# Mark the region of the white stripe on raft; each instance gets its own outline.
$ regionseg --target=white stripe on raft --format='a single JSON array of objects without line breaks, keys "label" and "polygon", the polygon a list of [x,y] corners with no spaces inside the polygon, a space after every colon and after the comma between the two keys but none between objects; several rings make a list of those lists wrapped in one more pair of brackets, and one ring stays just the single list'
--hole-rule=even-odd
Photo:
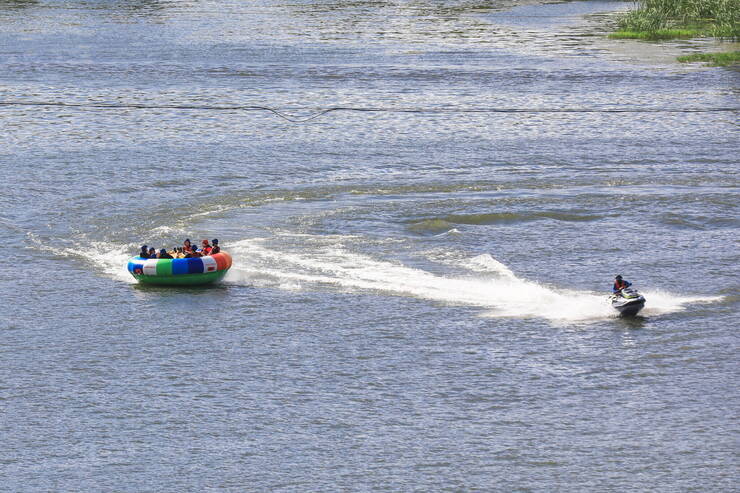
[{"label": "white stripe on raft", "polygon": [[205,256],[200,259],[203,261],[204,269],[204,273],[211,272],[215,272],[217,269],[217,264],[216,260],[212,257],[208,256]]},{"label": "white stripe on raft", "polygon": [[146,275],[154,276],[158,273],[156,268],[158,259],[148,259],[144,261],[143,269],[143,273]]}]

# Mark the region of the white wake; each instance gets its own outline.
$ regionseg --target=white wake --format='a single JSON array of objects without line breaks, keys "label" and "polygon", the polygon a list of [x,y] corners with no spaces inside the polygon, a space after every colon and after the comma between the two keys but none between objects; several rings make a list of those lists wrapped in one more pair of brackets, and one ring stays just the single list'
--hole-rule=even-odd
[{"label": "white wake", "polygon": [[[541,318],[553,321],[585,321],[615,317],[616,313],[607,302],[607,294],[567,289],[557,289],[518,277],[509,267],[487,254],[444,262],[465,269],[469,274],[443,275],[404,265],[398,261],[381,260],[345,249],[343,242],[351,237],[333,238],[328,245],[325,237],[306,235],[298,251],[267,246],[267,239],[247,239],[230,244],[228,248],[234,259],[234,264],[225,280],[231,284],[275,287],[290,291],[325,288],[348,292],[363,292],[412,297],[450,305],[467,305],[481,308],[485,317]],[[75,258],[88,264],[100,274],[127,283],[135,282],[126,269],[127,261],[139,247],[133,243],[124,245],[107,242],[86,241],[83,248],[66,247],[56,244],[53,248],[30,233],[27,238],[39,249],[61,257]],[[690,304],[711,303],[723,300],[722,296],[706,297],[681,296],[659,290],[643,292],[648,302],[641,314],[648,316],[683,311]]]},{"label": "white wake", "polygon": [[[301,289],[315,289],[321,286],[347,291],[362,291],[412,297],[453,305],[468,305],[482,308],[484,315],[494,317],[541,318],[556,321],[581,321],[614,317],[616,313],[606,301],[606,294],[574,290],[554,289],[538,283],[517,277],[508,267],[486,254],[462,261],[461,265],[472,272],[469,276],[450,276],[440,275],[392,261],[380,260],[350,251],[340,246],[328,246],[297,252],[281,251],[265,246],[262,239],[241,240],[229,246],[235,262],[226,280],[235,284],[266,285],[292,290]],[[723,297],[683,297],[657,292],[644,292],[648,301],[644,315],[655,315],[683,310],[688,303],[715,302]]]},{"label": "white wake", "polygon": [[129,258],[134,257],[133,250],[138,252],[138,248],[135,244],[124,245],[98,241],[81,241],[78,246],[64,246],[57,242],[50,243],[41,239],[32,233],[27,233],[28,242],[35,248],[55,256],[69,258],[84,262],[92,266],[96,271],[114,279],[131,283],[135,282],[134,278],[128,273],[127,266]]}]

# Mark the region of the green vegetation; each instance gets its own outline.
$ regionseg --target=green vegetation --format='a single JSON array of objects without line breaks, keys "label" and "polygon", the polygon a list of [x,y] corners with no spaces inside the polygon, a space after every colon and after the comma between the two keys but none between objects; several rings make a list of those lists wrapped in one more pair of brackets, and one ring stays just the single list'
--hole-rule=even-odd
[{"label": "green vegetation", "polygon": [[616,32],[608,36],[613,39],[630,39],[653,40],[684,39],[703,36],[703,32],[696,29],[660,29],[653,31],[644,31],[622,30]]},{"label": "green vegetation", "polygon": [[709,62],[709,66],[727,66],[735,64],[740,64],[740,51],[732,51],[734,52],[716,53],[704,53],[678,57],[678,62]]},{"label": "green vegetation", "polygon": [[609,37],[615,38],[645,39],[650,40],[708,36],[736,40],[740,39],[740,0],[637,0],[637,9],[626,14],[620,19],[618,31]]}]

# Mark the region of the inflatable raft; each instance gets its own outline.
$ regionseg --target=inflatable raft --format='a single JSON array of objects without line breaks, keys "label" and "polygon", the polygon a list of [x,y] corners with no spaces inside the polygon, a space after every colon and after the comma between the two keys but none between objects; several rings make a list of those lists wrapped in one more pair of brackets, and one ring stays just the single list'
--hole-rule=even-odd
[{"label": "inflatable raft", "polygon": [[232,259],[228,253],[222,252],[213,255],[196,258],[168,259],[145,259],[137,256],[130,259],[128,263],[128,270],[138,282],[145,284],[182,286],[183,285],[201,285],[213,283],[221,280],[226,274],[232,264]]}]

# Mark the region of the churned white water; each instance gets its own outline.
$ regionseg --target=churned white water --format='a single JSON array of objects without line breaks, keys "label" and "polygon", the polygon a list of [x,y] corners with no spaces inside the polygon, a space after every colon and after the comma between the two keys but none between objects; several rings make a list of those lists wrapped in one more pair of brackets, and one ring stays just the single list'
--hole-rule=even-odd
[{"label": "churned white water", "polygon": [[[589,292],[566,287],[547,286],[518,277],[506,266],[487,254],[464,260],[461,265],[482,274],[466,276],[445,276],[406,266],[398,262],[383,261],[339,248],[325,247],[315,251],[307,249],[299,253],[282,252],[264,246],[262,240],[240,240],[230,246],[236,264],[226,279],[233,284],[280,286],[294,291],[300,286],[310,289],[328,288],[415,297],[435,302],[480,307],[486,316],[527,318],[537,317],[555,321],[579,321],[615,317],[615,312],[608,302],[606,294]],[[722,300],[722,296],[706,297],[687,297],[660,291],[645,291],[649,301],[645,313],[657,315],[683,310],[690,304],[709,303]]]}]

